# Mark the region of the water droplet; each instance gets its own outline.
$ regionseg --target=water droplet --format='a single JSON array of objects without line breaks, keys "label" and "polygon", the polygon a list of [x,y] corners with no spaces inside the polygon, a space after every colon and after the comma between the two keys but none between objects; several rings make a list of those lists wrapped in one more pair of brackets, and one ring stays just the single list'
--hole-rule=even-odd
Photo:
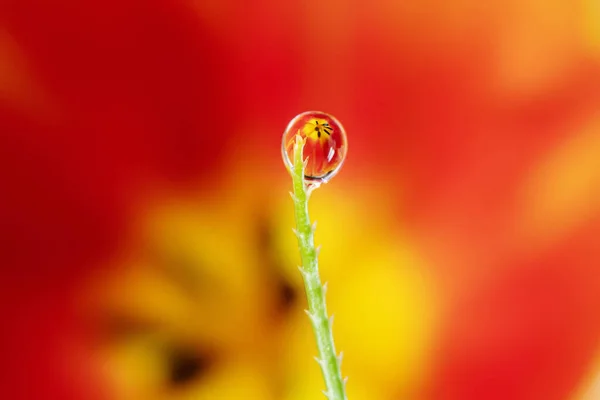
[{"label": "water droplet", "polygon": [[339,171],[345,159],[347,151],[347,138],[344,128],[336,118],[329,114],[317,111],[309,111],[297,115],[288,125],[283,135],[282,144],[282,154],[285,165],[290,170],[293,166],[293,152],[296,135],[300,135],[305,141],[303,157],[307,161],[305,169],[305,180],[317,186],[321,183],[326,183]]}]

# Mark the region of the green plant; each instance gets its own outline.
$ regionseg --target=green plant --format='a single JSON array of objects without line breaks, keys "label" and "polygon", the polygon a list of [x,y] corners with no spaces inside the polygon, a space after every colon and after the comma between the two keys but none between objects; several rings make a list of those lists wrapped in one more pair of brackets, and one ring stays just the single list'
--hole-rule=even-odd
[{"label": "green plant", "polygon": [[305,179],[306,160],[303,159],[305,140],[301,135],[296,135],[293,147],[293,165],[291,169],[293,184],[293,191],[292,196],[294,204],[296,227],[294,231],[297,237],[302,264],[299,268],[303,278],[308,302],[308,308],[306,312],[311,322],[317,343],[318,353],[317,361],[320,365],[327,389],[324,393],[331,400],[347,400],[345,388],[346,383],[341,374],[341,356],[336,353],[332,331],[332,319],[327,313],[325,295],[327,286],[322,284],[318,267],[318,257],[319,249],[314,246],[314,232],[317,224],[311,225],[308,209],[308,203],[311,192],[319,184],[307,183]]}]

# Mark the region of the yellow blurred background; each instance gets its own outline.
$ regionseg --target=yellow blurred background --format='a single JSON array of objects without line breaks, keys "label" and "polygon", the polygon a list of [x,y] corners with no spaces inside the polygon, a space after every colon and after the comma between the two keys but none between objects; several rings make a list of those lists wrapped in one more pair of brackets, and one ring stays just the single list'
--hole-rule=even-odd
[{"label": "yellow blurred background", "polygon": [[349,155],[339,175],[312,195],[310,209],[322,249],[320,261],[338,349],[342,350],[350,400],[595,400],[600,398],[600,7],[596,0],[490,0],[328,1],[134,0],[78,1],[6,0],[0,4],[0,352],[0,399],[226,399],[303,400],[324,398],[313,337],[306,315],[289,191],[292,186],[280,156],[282,130],[297,113],[313,109],[330,112],[342,122],[348,134]]}]

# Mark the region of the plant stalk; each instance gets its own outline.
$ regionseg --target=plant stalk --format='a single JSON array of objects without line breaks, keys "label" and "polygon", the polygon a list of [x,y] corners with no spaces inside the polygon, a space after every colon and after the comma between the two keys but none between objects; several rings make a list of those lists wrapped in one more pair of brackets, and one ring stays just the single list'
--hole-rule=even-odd
[{"label": "plant stalk", "polygon": [[318,251],[314,244],[314,232],[315,226],[311,225],[308,210],[308,202],[311,191],[314,187],[306,183],[304,178],[305,162],[303,158],[304,139],[297,134],[294,146],[293,167],[291,173],[293,181],[293,192],[292,197],[294,201],[296,227],[295,232],[298,239],[302,266],[299,268],[303,277],[308,303],[308,308],[306,312],[312,324],[318,350],[318,355],[316,359],[321,369],[327,389],[324,393],[330,400],[347,400],[345,389],[346,383],[341,374],[341,357],[336,354],[332,332],[332,319],[327,315],[325,296],[326,286],[321,283],[318,268]]}]

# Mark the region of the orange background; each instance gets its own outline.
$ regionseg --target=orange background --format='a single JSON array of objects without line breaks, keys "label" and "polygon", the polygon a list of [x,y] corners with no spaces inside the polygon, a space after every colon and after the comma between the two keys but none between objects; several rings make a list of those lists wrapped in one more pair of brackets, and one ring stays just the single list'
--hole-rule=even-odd
[{"label": "orange background", "polygon": [[14,399],[320,399],[322,387],[298,272],[288,178],[280,157],[281,132],[294,115],[310,109],[330,112],[344,124],[349,137],[349,155],[338,177],[312,195],[311,214],[318,221],[317,240],[323,247],[320,268],[329,285],[328,299],[338,348],[343,350],[350,399],[413,400],[592,400],[600,365],[600,7],[595,0],[313,1],[269,2],[130,0],[80,1],[4,0],[0,5],[0,327],[0,398]]}]

